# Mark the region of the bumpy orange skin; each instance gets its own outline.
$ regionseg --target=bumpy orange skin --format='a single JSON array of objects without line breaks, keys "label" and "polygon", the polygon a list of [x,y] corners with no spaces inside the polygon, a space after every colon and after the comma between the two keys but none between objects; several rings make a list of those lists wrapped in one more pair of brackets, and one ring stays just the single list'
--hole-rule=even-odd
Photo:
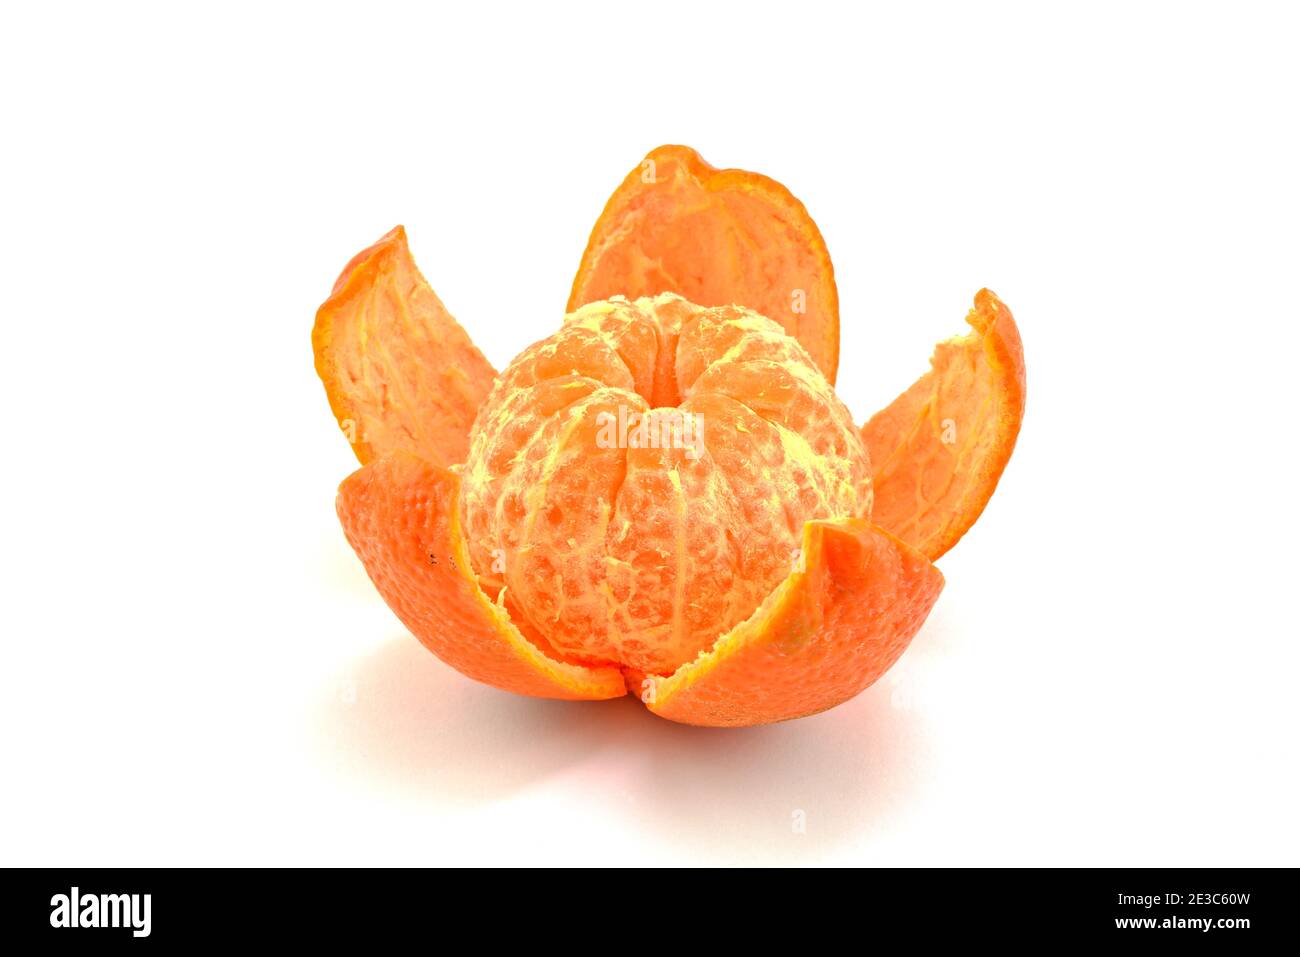
[{"label": "bumpy orange skin", "polygon": [[[770,320],[739,307],[701,308],[671,294],[629,302],[623,299],[590,304],[569,315],[559,332],[529,348],[505,370],[476,421],[464,473],[464,521],[474,565],[489,591],[501,587],[532,626],[559,652],[575,660],[616,664],[651,673],[669,674],[750,614],[792,568],[806,521],[870,514],[870,465],[853,418],[797,341]],[[634,447],[638,434],[617,427],[644,415],[651,424],[647,437],[670,447]],[[659,426],[683,425],[677,434]]]},{"label": "bumpy orange skin", "polygon": [[873,520],[935,561],[954,545],[977,520],[992,495],[1015,446],[1025,409],[1026,377],[1022,340],[1010,311],[989,289],[979,291],[967,319],[974,332],[939,344],[931,361],[932,369],[862,427],[872,457],[876,490]]},{"label": "bumpy orange skin", "polygon": [[835,382],[839,353],[838,295],[831,260],[821,233],[802,203],[778,182],[760,174],[736,169],[716,169],[688,146],[666,145],[651,151],[614,192],[595,225],[574,280],[568,306],[569,313],[587,303],[620,295],[631,299],[671,292],[704,306],[742,305],[775,321],[802,344],[831,384]]}]

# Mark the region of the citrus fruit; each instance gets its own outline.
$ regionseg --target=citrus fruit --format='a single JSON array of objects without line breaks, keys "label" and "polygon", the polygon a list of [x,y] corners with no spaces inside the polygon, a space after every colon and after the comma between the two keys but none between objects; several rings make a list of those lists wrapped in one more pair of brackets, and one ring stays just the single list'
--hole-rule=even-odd
[{"label": "citrus fruit", "polygon": [[[700,725],[741,726],[794,718],[830,708],[859,693],[891,666],[926,619],[944,583],[934,563],[981,515],[1014,448],[1024,410],[1025,370],[1020,336],[1010,312],[990,291],[981,291],[968,318],[973,332],[937,346],[930,371],[859,429],[831,386],[838,355],[838,318],[830,259],[810,217],[782,186],[756,174],[714,170],[686,147],[662,147],[616,191],[592,234],[563,324],[496,374],[416,269],[400,226],[351,261],[318,314],[312,344],[327,396],[363,467],[341,484],[336,507],[346,535],[383,598],[425,647],[467,676],[521,694],[570,699],[614,698],[631,692],[662,718]],[[805,294],[806,311],[784,309],[791,288]]]},{"label": "citrus fruit", "polygon": [[531,346],[503,372],[475,422],[463,475],[464,523],[472,560],[489,589],[505,587],[528,622],[563,654],[581,661],[611,663],[668,675],[747,617],[789,572],[807,520],[869,515],[872,495],[868,458],[853,418],[800,345],[775,323],[739,306],[702,308],[670,293],[655,298],[593,302],[569,315],[558,333]]}]

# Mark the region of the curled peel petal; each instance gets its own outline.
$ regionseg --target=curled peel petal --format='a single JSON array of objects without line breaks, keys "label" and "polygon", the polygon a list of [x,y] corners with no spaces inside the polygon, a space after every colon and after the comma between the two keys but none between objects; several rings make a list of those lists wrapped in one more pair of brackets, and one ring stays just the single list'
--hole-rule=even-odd
[{"label": "curled peel petal", "polygon": [[512,624],[507,610],[486,597],[470,569],[470,560],[459,522],[459,476],[454,472],[400,452],[367,465],[350,476],[341,484],[336,507],[347,538],[382,596],[405,625],[430,651],[466,676],[509,691],[532,696],[567,699],[602,699],[622,696],[627,691],[622,673],[614,667],[586,667],[557,660],[543,653]]},{"label": "curled peel petal", "polygon": [[463,462],[475,414],[491,388],[496,373],[454,318],[450,315],[417,268],[409,252],[404,229],[400,225],[348,262],[328,299],[318,310],[312,338],[317,370],[334,413],[362,464],[398,451],[410,452],[442,466]]},{"label": "curled peel petal", "polygon": [[839,705],[868,687],[896,661],[927,617],[942,588],[944,578],[926,557],[863,518],[808,522],[804,528],[803,570],[795,569],[750,618],[719,639],[712,649],[667,677],[649,677],[643,685],[642,701],[656,714],[683,723],[716,726],[744,726],[797,718]]},{"label": "curled peel petal", "polygon": [[624,295],[631,299],[672,291],[701,306],[743,305],[775,321],[801,343],[829,381],[834,384],[839,352],[838,298],[832,265],[824,240],[804,206],[784,186],[765,176],[741,170],[713,168],[694,150],[684,146],[662,146],[650,152],[611,197],[595,225],[573,285],[568,312],[592,301]]},{"label": "curled peel petal", "polygon": [[1010,310],[988,289],[979,291],[967,319],[974,332],[939,344],[931,360],[931,370],[865,424],[862,431],[872,461],[875,495],[872,520],[934,560],[951,548],[977,520],[993,493],[1014,448],[1024,413],[1026,380],[1022,341]]}]

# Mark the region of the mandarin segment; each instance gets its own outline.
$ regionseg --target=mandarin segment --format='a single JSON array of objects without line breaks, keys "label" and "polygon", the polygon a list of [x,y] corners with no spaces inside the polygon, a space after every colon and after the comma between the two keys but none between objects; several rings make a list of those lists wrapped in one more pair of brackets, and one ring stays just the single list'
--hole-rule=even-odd
[{"label": "mandarin segment", "polygon": [[[621,298],[585,306],[569,316],[557,334],[531,347],[504,371],[476,420],[465,467],[464,526],[469,530],[474,568],[491,587],[503,587],[530,626],[565,658],[666,674],[710,646],[718,636],[744,619],[787,574],[806,520],[868,514],[871,506],[870,465],[852,418],[802,347],[775,323],[740,307],[703,308],[666,294],[633,302]],[[488,569],[489,555],[504,556],[499,580]]]},{"label": "mandarin segment", "polygon": [[[720,621],[746,614],[745,605],[762,599],[761,586],[739,574],[735,544],[739,505],[726,477],[708,453],[694,459],[678,448],[628,448],[624,482],[605,506],[613,511],[603,546],[603,565],[608,589],[603,613],[609,616],[618,661],[644,670],[668,671],[716,637]],[[648,413],[653,424],[673,412],[659,408]]]},{"label": "mandarin segment", "polygon": [[349,261],[317,315],[312,337],[317,371],[323,383],[332,409],[362,465],[392,452],[407,451],[444,466],[464,461],[470,428],[496,374],[461,326],[450,315],[417,268],[409,252],[404,228],[399,226]]},{"label": "mandarin segment", "polygon": [[468,677],[520,694],[561,699],[600,699],[622,696],[626,690],[624,677],[617,668],[592,668],[557,660],[529,641],[511,621],[506,610],[483,593],[474,577],[459,522],[459,476],[407,453],[397,453],[359,469],[341,484],[336,507],[346,535],[381,595],[404,624],[432,653]]},{"label": "mandarin segment", "polygon": [[829,382],[835,381],[839,349],[838,297],[831,260],[820,232],[805,208],[784,186],[765,176],[741,170],[715,168],[686,146],[663,146],[653,150],[612,195],[594,227],[572,287],[568,308],[571,313],[584,304],[621,295],[631,299],[672,291],[701,306],[742,305],[778,323],[806,349]]},{"label": "mandarin segment", "polygon": [[931,370],[863,426],[862,435],[869,449],[874,470],[875,502],[872,519],[934,560],[951,548],[978,519],[995,489],[1014,448],[1024,413],[1026,384],[1022,339],[1009,309],[988,289],[979,291],[967,319],[973,332],[939,344],[931,360]]},{"label": "mandarin segment", "polygon": [[804,568],[793,571],[749,618],[719,639],[713,649],[677,670],[671,677],[650,677],[641,697],[655,714],[683,723],[711,726],[746,726],[801,717],[834,707],[863,691],[893,664],[925,621],[943,586],[943,576],[926,557],[864,519],[808,522],[803,533]]}]

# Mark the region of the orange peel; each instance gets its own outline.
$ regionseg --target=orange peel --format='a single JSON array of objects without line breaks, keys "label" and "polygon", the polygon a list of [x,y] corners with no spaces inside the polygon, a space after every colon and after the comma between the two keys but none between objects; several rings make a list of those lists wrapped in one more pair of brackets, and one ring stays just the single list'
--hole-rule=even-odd
[{"label": "orange peel", "polygon": [[337,500],[337,511],[346,536],[382,596],[406,627],[435,655],[468,677],[520,694],[567,699],[603,699],[625,694],[624,676],[618,668],[589,668],[553,659],[529,641],[512,622],[505,608],[487,599],[471,570],[469,555],[458,521],[459,477],[452,472],[401,451],[361,468],[342,483]]},{"label": "orange peel", "polygon": [[791,719],[827,710],[857,695],[893,665],[924,622],[943,587],[943,575],[926,557],[864,519],[808,522],[804,530],[805,570],[794,570],[748,620],[719,639],[711,651],[666,677],[646,677],[642,699],[655,714],[682,723],[712,726],[743,726]]},{"label": "orange peel", "polygon": [[742,305],[777,322],[804,346],[832,385],[835,381],[839,355],[838,295],[830,256],[820,231],[802,203],[781,184],[763,175],[743,170],[714,168],[689,146],[667,145],[653,149],[612,194],[594,227],[572,286],[567,311],[618,295],[631,299],[671,292],[701,306]]},{"label": "orange peel", "polygon": [[[831,708],[864,690],[893,664],[923,624],[944,584],[934,562],[979,518],[1014,448],[1025,404],[1024,352],[1011,312],[986,289],[977,295],[970,334],[938,345],[929,372],[859,430],[830,386],[838,358],[838,314],[829,255],[807,212],[782,186],[756,174],[713,169],[687,147],[660,147],[646,157],[657,179],[643,180],[644,163],[614,194],[592,233],[562,327],[496,374],[419,273],[400,227],[351,260],[318,313],[312,336],[317,366],[335,415],[358,428],[353,446],[363,466],[341,484],[336,507],[347,538],[382,596],[409,630],[435,655],[470,678],[520,694],[575,700],[636,695],[658,717],[701,726],[743,726],[795,718]],[[602,442],[601,429],[626,414],[648,426],[635,441]],[[666,440],[696,414],[706,425],[695,454]],[[807,313],[780,314],[786,286],[813,290]]]},{"label": "orange peel", "polygon": [[873,520],[934,560],[946,553],[975,524],[991,497],[1015,447],[1025,407],[1026,375],[1021,337],[1010,310],[986,288],[978,293],[966,320],[974,331],[936,345],[930,370],[862,427],[874,469],[875,499]]},{"label": "orange peel", "polygon": [[472,420],[494,381],[495,371],[435,294],[411,258],[404,228],[400,225],[351,260],[340,275],[329,298],[318,310],[312,337],[316,367],[337,420],[362,464],[393,452],[407,451],[446,465],[464,460]]}]

